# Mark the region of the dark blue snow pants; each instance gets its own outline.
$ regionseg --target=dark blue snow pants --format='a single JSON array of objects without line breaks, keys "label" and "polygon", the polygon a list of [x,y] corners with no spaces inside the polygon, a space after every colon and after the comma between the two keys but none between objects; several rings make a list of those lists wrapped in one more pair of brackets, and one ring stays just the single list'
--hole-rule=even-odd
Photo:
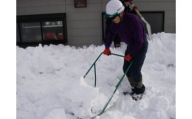
[{"label": "dark blue snow pants", "polygon": [[[148,47],[148,43],[147,39],[145,39],[143,45],[141,49],[136,56],[132,58],[133,62],[133,63],[126,75],[128,76],[126,77],[131,77],[134,82],[141,82],[142,80],[142,76],[141,71],[146,55],[146,54]],[[124,59],[124,63],[123,68],[124,74],[130,64],[131,61],[129,62]],[[132,47],[128,45],[126,50],[125,53],[125,57],[128,53],[129,54],[131,48]]]}]

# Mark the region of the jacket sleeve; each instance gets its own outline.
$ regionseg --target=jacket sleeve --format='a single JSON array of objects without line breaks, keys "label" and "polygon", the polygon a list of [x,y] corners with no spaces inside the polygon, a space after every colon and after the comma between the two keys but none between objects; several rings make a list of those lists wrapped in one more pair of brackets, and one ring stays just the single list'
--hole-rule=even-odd
[{"label": "jacket sleeve", "polygon": [[145,36],[144,32],[143,27],[139,20],[137,21],[136,21],[132,24],[133,26],[132,25],[133,30],[132,35],[133,33],[133,40],[130,52],[131,57],[135,57],[138,53],[142,47],[144,40],[144,34]]},{"label": "jacket sleeve", "polygon": [[108,47],[110,47],[114,37],[117,32],[117,28],[115,24],[113,23],[112,23],[109,30],[108,34],[106,34],[105,44],[105,48],[108,49],[110,48]]}]

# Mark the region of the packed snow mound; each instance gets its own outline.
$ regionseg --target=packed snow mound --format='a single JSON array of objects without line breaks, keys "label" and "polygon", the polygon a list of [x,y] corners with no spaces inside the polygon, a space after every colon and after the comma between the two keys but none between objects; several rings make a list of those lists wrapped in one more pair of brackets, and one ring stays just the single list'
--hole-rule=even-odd
[{"label": "packed snow mound", "polygon": [[[28,47],[25,49],[17,47],[17,75],[17,119],[88,119],[100,113],[111,96],[116,87],[115,87],[123,75],[122,67],[124,58],[112,55],[108,56],[102,55],[96,63],[96,75],[97,73],[96,87],[94,87],[95,78],[94,73],[94,68],[90,70],[90,71],[84,79],[83,77],[87,71],[99,55],[104,49],[104,45],[98,46],[93,45],[76,48],[76,47],[60,45],[54,45],[44,46],[40,45],[36,47]],[[152,41],[149,41],[149,46],[145,61],[142,69],[143,77],[143,81],[146,87],[146,92],[141,101],[133,101],[129,95],[124,96],[123,91],[130,91],[131,89],[126,77],[125,77],[111,101],[106,109],[107,111],[100,116],[98,116],[94,119],[172,119],[176,119],[175,104],[175,66],[176,68],[175,59],[175,34],[161,32],[163,33],[152,34]],[[127,45],[122,43],[120,48],[115,48],[111,45],[111,51],[117,54],[124,55]]]}]

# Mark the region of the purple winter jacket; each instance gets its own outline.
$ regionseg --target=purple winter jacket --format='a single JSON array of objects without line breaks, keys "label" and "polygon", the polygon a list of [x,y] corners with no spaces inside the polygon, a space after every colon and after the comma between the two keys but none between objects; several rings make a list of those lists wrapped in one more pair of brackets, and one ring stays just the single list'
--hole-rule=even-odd
[{"label": "purple winter jacket", "polygon": [[118,33],[121,38],[125,43],[131,47],[130,52],[131,57],[135,57],[141,48],[145,39],[146,39],[146,34],[143,27],[141,19],[137,16],[129,13],[124,12],[123,18],[121,22],[117,24],[113,22],[110,27],[109,33],[107,35],[105,44],[105,48],[109,48],[116,33]]}]

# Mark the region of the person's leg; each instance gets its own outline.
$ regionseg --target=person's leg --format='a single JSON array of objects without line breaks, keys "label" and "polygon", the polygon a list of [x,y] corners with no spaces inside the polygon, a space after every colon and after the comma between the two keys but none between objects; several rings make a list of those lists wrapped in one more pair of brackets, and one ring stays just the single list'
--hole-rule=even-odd
[{"label": "person's leg", "polygon": [[[134,87],[134,81],[132,77],[131,76],[131,66],[130,68],[126,75],[129,83],[130,83],[131,87]],[[123,69],[124,73],[125,73],[130,64],[130,62],[129,62],[124,59]],[[129,53],[130,49],[130,48],[128,45],[127,48],[125,52],[125,56]]]},{"label": "person's leg", "polygon": [[148,47],[148,42],[149,41],[145,40],[143,45],[141,49],[137,55],[137,56],[134,57],[133,60],[134,61],[132,67],[131,74],[130,74],[134,81],[134,87],[133,92],[136,92],[134,93],[139,94],[144,93],[145,89],[145,86],[143,84],[142,74],[141,71],[146,55],[146,54]]},{"label": "person's leg", "polygon": [[131,76],[127,76],[127,78],[132,88],[134,87],[134,81],[132,77]]},{"label": "person's leg", "polygon": [[[133,92],[137,93],[138,94],[143,93],[145,90],[145,86],[143,85],[142,78],[141,70],[143,63],[145,59],[146,54],[148,46],[148,41],[146,40],[143,45],[141,50],[138,54],[137,56],[132,59],[133,61],[132,65],[126,75],[127,75],[128,80],[131,86],[135,88],[132,88]],[[131,63],[125,60],[124,61],[124,62],[123,68],[124,74],[130,64]],[[125,52],[125,56],[126,55],[129,53],[130,49],[130,48],[128,45],[127,48]]]},{"label": "person's leg", "polygon": [[[140,91],[139,89],[143,88],[142,76],[141,71],[141,61],[137,61],[137,58],[136,61],[134,57],[132,65],[126,75],[130,84],[132,88],[132,91],[136,93],[143,93],[145,89],[143,89]],[[131,63],[125,60],[124,61],[123,69],[124,73],[125,73],[130,64]]]}]

